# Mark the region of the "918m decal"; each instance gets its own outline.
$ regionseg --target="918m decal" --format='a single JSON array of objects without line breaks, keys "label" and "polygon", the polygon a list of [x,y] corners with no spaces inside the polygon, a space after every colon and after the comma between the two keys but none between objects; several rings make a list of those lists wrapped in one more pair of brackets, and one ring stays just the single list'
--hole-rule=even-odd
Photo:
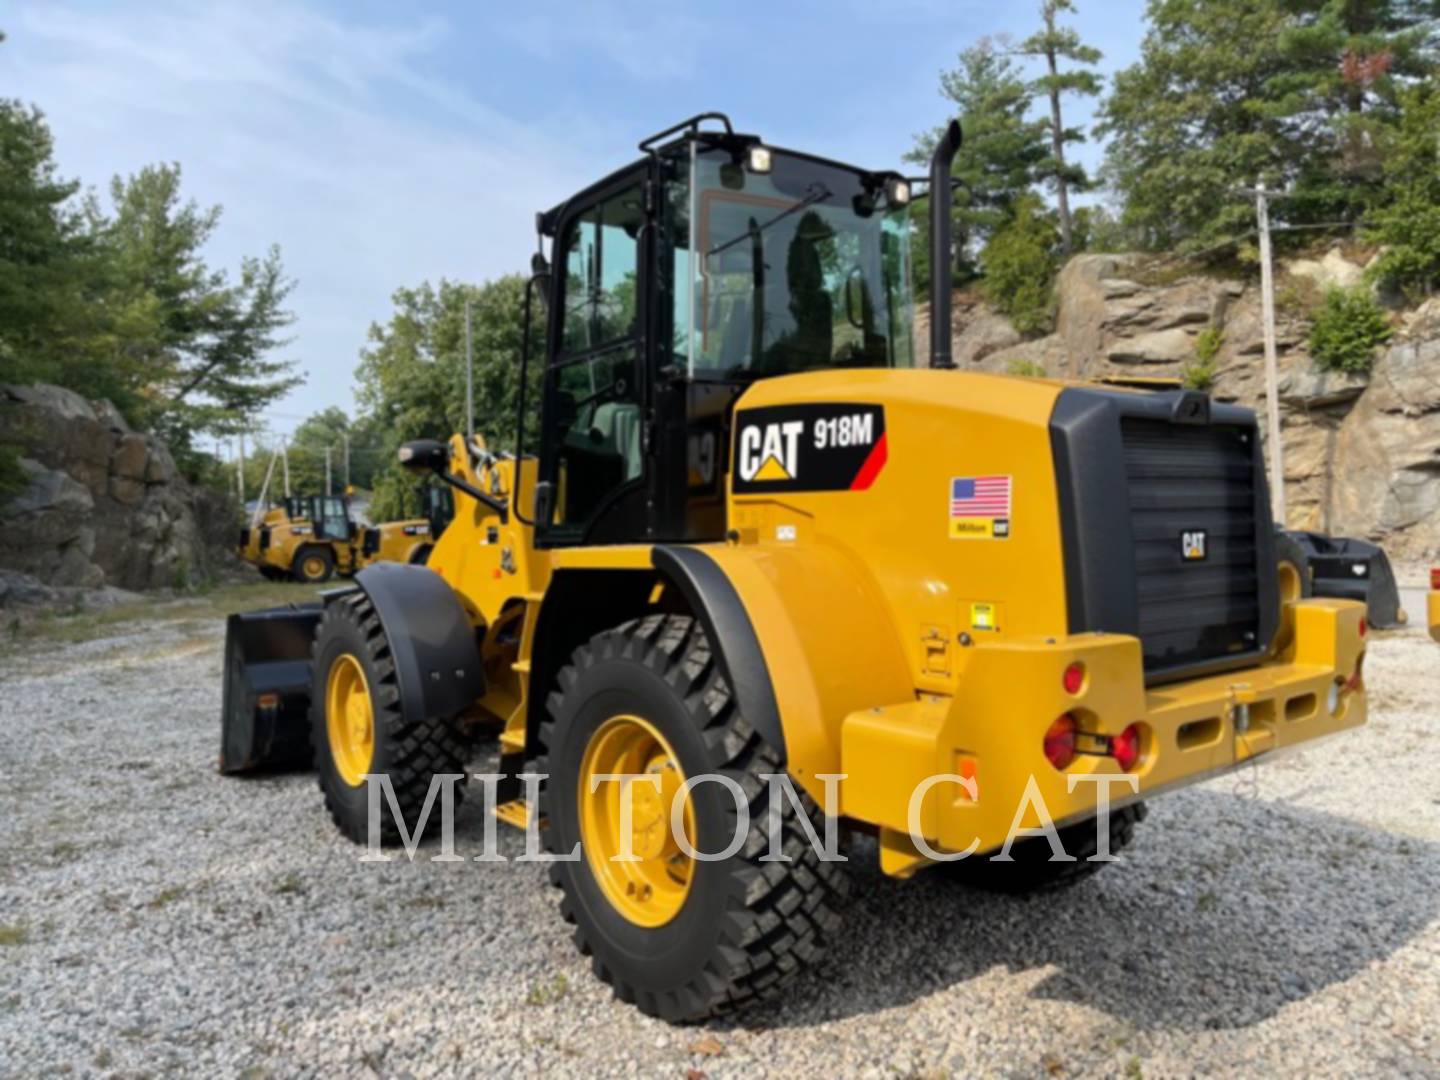
[{"label": "918m decal", "polygon": [[745,410],[736,415],[734,492],[739,493],[868,490],[883,469],[887,458],[884,408],[880,406],[836,403],[783,406]]}]

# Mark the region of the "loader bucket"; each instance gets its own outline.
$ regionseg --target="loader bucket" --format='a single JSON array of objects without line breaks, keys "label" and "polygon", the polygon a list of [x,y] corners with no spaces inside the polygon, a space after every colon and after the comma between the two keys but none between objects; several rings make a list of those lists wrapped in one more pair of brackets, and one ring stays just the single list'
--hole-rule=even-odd
[{"label": "loader bucket", "polygon": [[1307,556],[1313,595],[1355,600],[1366,604],[1368,622],[1377,628],[1388,629],[1403,625],[1406,617],[1402,612],[1398,586],[1388,557],[1380,546],[1360,539],[1328,536],[1307,532],[1289,532]]},{"label": "loader bucket", "polygon": [[311,764],[309,721],[311,646],[324,605],[318,603],[283,607],[231,615],[227,621],[220,771],[229,774],[253,771],[304,768]]}]

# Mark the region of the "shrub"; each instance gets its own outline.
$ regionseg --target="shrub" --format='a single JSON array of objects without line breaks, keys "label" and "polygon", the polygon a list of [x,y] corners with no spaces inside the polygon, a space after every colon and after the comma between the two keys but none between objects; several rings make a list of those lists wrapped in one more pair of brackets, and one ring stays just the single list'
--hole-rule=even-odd
[{"label": "shrub", "polygon": [[1350,373],[1367,373],[1370,369],[1377,348],[1394,334],[1384,311],[1365,287],[1352,289],[1333,288],[1327,291],[1315,316],[1309,339],[1310,352],[1317,366],[1324,371],[1338,371]]},{"label": "shrub", "polygon": [[1018,203],[1013,217],[993,235],[981,253],[984,276],[984,293],[997,309],[1009,317],[1017,330],[1029,336],[1050,331],[1053,321],[1052,298],[1055,270],[1055,255],[1059,242],[1058,233],[1038,198],[1028,197]]},{"label": "shrub", "polygon": [[1208,390],[1213,387],[1218,371],[1216,360],[1223,342],[1223,332],[1217,327],[1212,326],[1203,331],[1197,338],[1194,357],[1182,366],[1180,374],[1185,388],[1196,390]]},{"label": "shrub", "polygon": [[1009,375],[1022,377],[1037,378],[1047,378],[1047,371],[1043,365],[1035,361],[1020,359],[1016,359],[1008,362],[1006,370]]},{"label": "shrub", "polygon": [[0,445],[0,507],[4,506],[11,498],[26,488],[28,477],[20,465],[18,451],[10,446]]}]

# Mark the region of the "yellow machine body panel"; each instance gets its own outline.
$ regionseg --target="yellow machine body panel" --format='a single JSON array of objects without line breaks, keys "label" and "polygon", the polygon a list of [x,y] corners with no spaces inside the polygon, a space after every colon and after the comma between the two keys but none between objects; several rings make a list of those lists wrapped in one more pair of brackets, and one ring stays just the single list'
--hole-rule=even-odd
[{"label": "yellow machine body panel", "polygon": [[357,569],[378,562],[414,563],[420,561],[422,553],[432,545],[431,528],[427,519],[420,518],[388,522],[362,528],[358,537],[359,549],[356,558]]},{"label": "yellow machine body panel", "polygon": [[[1284,651],[1242,670],[1148,686],[1137,637],[1068,631],[1063,535],[1050,424],[1062,383],[942,371],[840,370],[761,380],[736,403],[737,451],[729,480],[726,540],[694,545],[720,568],[738,595],[758,640],[783,726],[788,772],[818,801],[825,797],[825,777],[840,775],[840,814],[880,830],[883,867],[904,875],[926,862],[905,836],[912,829],[940,850],[995,849],[1015,824],[1036,825],[1035,807],[1020,812],[1031,777],[1054,821],[1076,820],[1096,813],[1098,786],[1082,778],[1126,773],[1113,756],[1084,752],[1060,770],[1043,753],[1046,729],[1062,716],[1074,716],[1081,745],[1102,749],[1134,724],[1139,732],[1138,795],[1127,785],[1109,791],[1115,805],[1235,767],[1259,755],[1360,724],[1364,719],[1362,605],[1338,600],[1297,601],[1282,610]],[[478,713],[503,727],[502,750],[523,751],[536,624],[557,572],[624,571],[654,578],[649,603],[662,604],[670,585],[656,569],[651,544],[537,549],[532,527],[457,492],[455,520],[436,543],[429,565],[452,585],[485,638],[489,691]],[[883,430],[853,487],[797,491],[804,456],[793,453],[781,419],[776,434],[744,435],[748,417],[836,403],[883,409]],[[477,470],[458,436],[451,443],[452,471],[481,490],[508,497],[518,477],[513,459]],[[1065,672],[1075,664],[1084,671],[1083,686],[1068,691]],[[520,466],[521,491],[533,490],[535,462]],[[915,798],[928,777],[950,777]]]}]

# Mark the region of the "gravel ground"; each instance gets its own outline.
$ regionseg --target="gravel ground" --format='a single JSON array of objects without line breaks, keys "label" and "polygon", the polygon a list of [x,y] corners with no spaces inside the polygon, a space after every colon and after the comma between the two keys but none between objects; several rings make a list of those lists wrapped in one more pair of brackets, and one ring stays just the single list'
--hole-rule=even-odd
[{"label": "gravel ground", "polygon": [[[219,626],[171,621],[129,623],[85,644],[12,643],[0,662],[4,858],[0,876],[0,1075],[74,1072],[245,1074],[605,1073],[669,1076],[834,1075],[1440,1075],[1440,768],[1432,756],[1440,651],[1417,630],[1375,637],[1368,668],[1374,712],[1368,728],[1266,766],[1159,799],[1126,859],[1066,895],[1027,901],[991,898],[924,875],[907,884],[885,880],[858,850],[848,933],[821,968],[765,1013],[706,1027],[670,1028],[612,1000],[571,946],[539,867],[522,864],[363,863],[331,827],[309,775],[240,781],[215,774],[221,678]],[[482,822],[472,806],[459,815],[459,852],[475,854]],[[503,829],[502,851],[519,855],[521,837]]]}]

